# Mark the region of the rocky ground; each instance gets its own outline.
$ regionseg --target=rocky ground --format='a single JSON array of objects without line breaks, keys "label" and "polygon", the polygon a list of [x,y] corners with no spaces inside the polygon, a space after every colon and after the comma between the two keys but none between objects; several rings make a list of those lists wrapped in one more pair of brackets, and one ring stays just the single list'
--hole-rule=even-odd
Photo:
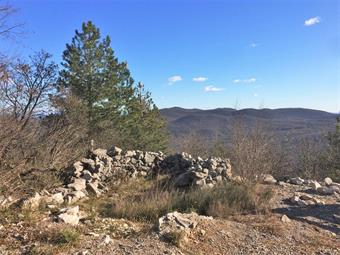
[{"label": "rocky ground", "polygon": [[[183,213],[171,212],[160,218],[158,223],[153,222],[133,221],[106,216],[96,211],[101,200],[112,201],[117,192],[110,189],[106,179],[115,177],[115,168],[128,169],[128,178],[153,174],[155,168],[158,172],[160,164],[167,158],[161,154],[152,154],[129,152],[122,155],[117,149],[112,153],[119,156],[111,160],[106,151],[98,151],[96,156],[75,163],[71,170],[70,178],[66,179],[65,186],[49,192],[41,192],[26,200],[17,202],[22,209],[14,211],[10,204],[15,205],[16,200],[9,197],[0,200],[0,254],[144,254],[275,254],[279,255],[292,254],[340,254],[340,185],[327,178],[321,182],[292,178],[279,181],[268,175],[261,176],[262,186],[270,187],[273,191],[273,197],[269,203],[271,209],[265,214],[233,215],[226,219],[215,218],[198,215],[194,213]],[[186,169],[171,177],[178,186],[190,184],[209,192],[210,186],[215,185],[222,181],[243,181],[232,176],[229,162],[218,159],[211,160],[193,159],[186,155],[165,160],[168,168]],[[133,185],[125,191],[132,193]]]},{"label": "rocky ground", "polygon": [[[48,233],[67,228],[67,224],[52,223],[47,214],[45,218],[31,219],[31,224],[27,223],[27,219],[15,224],[1,226],[0,235],[0,254],[37,254],[37,250],[42,254],[209,254],[340,254],[340,199],[335,195],[315,195],[308,186],[302,185],[295,185],[286,183],[282,185],[273,185],[275,194],[272,213],[265,215],[236,215],[227,220],[223,219],[203,219],[197,222],[196,228],[191,229],[186,236],[177,243],[172,243],[160,236],[159,231],[153,224],[132,222],[120,219],[100,218],[85,221],[77,226],[81,234],[79,240],[72,246],[55,246],[48,241]],[[324,205],[311,205],[303,206],[291,203],[291,199],[295,194],[310,196],[324,202]]]}]

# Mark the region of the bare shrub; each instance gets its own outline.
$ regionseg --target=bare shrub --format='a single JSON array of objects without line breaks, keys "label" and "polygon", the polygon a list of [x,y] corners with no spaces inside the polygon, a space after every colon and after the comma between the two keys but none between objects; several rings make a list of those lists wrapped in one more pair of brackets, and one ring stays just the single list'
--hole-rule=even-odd
[{"label": "bare shrub", "polygon": [[259,174],[266,173],[282,173],[287,171],[289,161],[286,154],[282,148],[281,144],[278,141],[265,125],[257,122],[251,128],[247,128],[242,120],[238,119],[235,122],[232,128],[232,141],[229,150],[234,172],[250,180],[254,180]]},{"label": "bare shrub", "polygon": [[198,156],[203,157],[205,157],[209,155],[209,148],[207,138],[195,131],[191,131],[191,132],[185,135],[183,135],[179,137],[174,138],[174,147],[180,152],[186,152],[196,157]]},{"label": "bare shrub", "polygon": [[322,171],[326,165],[325,164],[326,154],[325,145],[324,141],[320,140],[304,138],[300,140],[297,146],[298,150],[297,151],[297,160],[295,170],[296,168],[295,174],[305,178],[309,178],[320,179],[323,175]]},{"label": "bare shrub", "polygon": [[41,133],[39,139],[37,148],[38,152],[35,165],[39,164],[42,167],[56,168],[58,169],[66,166],[87,152],[90,147],[90,142],[86,136],[88,127],[87,122],[85,117],[86,113],[84,106],[80,99],[72,95],[69,95],[58,102],[58,111],[56,114],[52,114],[48,116],[41,121]]}]

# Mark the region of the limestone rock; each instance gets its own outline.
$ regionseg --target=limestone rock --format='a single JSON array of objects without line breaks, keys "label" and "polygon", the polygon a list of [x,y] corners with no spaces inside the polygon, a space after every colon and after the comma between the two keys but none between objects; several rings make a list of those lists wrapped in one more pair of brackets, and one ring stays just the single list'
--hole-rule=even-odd
[{"label": "limestone rock", "polygon": [[304,184],[304,179],[303,179],[299,177],[293,177],[295,178],[290,178],[289,181],[291,184],[300,185]]},{"label": "limestone rock", "polygon": [[98,188],[98,182],[90,182],[92,183],[87,183],[86,185],[86,189],[89,193],[94,195],[99,196],[101,193]]},{"label": "limestone rock", "polygon": [[62,193],[63,192],[60,192],[56,193],[50,196],[49,199],[50,197],[50,202],[56,204],[62,204],[64,201],[64,197]]},{"label": "limestone rock", "polygon": [[125,157],[132,157],[136,156],[136,152],[132,150],[129,150],[125,152]]},{"label": "limestone rock", "polygon": [[96,156],[100,158],[106,158],[108,156],[107,151],[108,150],[102,149],[96,149],[93,151],[91,152]]},{"label": "limestone rock", "polygon": [[331,178],[327,177],[324,179],[324,181],[325,185],[330,186],[332,183],[333,182]]},{"label": "limestone rock", "polygon": [[81,191],[85,190],[86,186],[86,180],[81,178],[75,178],[73,182],[67,185],[68,188],[71,188],[75,190],[76,191]]},{"label": "limestone rock", "polygon": [[154,155],[149,152],[145,152],[144,159],[145,163],[147,164],[151,164],[153,163],[155,159],[155,155]]},{"label": "limestone rock", "polygon": [[78,225],[80,219],[79,214],[79,206],[75,206],[75,207],[66,208],[60,211],[62,212],[62,213],[58,215],[58,221],[63,222],[67,224],[74,225]]},{"label": "limestone rock", "polygon": [[108,245],[112,243],[113,243],[113,241],[109,235],[105,235],[103,238],[102,243],[102,245]]},{"label": "limestone rock", "polygon": [[331,195],[335,193],[334,189],[333,189],[330,187],[323,186],[319,188],[318,187],[317,191],[319,194],[324,195]]},{"label": "limestone rock", "polygon": [[161,235],[167,233],[174,231],[183,230],[189,230],[189,231],[195,228],[200,221],[205,220],[211,220],[212,218],[213,217],[202,216],[195,213],[181,213],[174,211],[176,212],[169,213],[159,219],[158,225],[159,231]]},{"label": "limestone rock", "polygon": [[265,174],[262,179],[263,183],[268,184],[275,184],[277,182],[275,178],[271,175],[269,174]]},{"label": "limestone rock", "polygon": [[321,185],[316,181],[312,181],[311,184],[312,189],[316,191],[320,188],[321,188]]},{"label": "limestone rock", "polygon": [[115,146],[111,147],[107,152],[107,156],[108,155],[112,157],[120,157],[122,153],[122,149],[119,148]]},{"label": "limestone rock", "polygon": [[305,200],[303,201],[313,200],[313,196],[306,194],[302,194],[301,196],[300,194],[300,199]]},{"label": "limestone rock", "polygon": [[281,217],[281,221],[284,223],[288,223],[292,221],[291,220],[288,216],[284,215]]}]

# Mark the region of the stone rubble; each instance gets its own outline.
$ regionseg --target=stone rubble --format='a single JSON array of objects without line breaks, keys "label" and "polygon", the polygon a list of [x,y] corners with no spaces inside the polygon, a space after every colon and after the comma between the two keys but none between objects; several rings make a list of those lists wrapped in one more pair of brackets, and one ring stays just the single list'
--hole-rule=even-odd
[{"label": "stone rubble", "polygon": [[[242,181],[241,177],[232,175],[231,166],[229,159],[216,158],[212,157],[205,159],[199,157],[195,158],[186,153],[176,154],[167,156],[161,152],[145,152],[137,150],[132,150],[124,151],[116,146],[108,150],[98,149],[91,151],[88,157],[74,163],[63,172],[62,177],[64,181],[64,186],[55,189],[50,192],[45,190],[24,201],[23,206],[30,209],[37,209],[42,202],[46,203],[48,208],[52,208],[52,206],[66,204],[72,204],[80,200],[88,200],[90,196],[99,197],[109,189],[106,186],[109,181],[119,183],[122,179],[143,178],[152,178],[160,174],[167,174],[170,178],[170,182],[174,187],[181,188],[195,187],[202,188],[210,188],[219,183],[226,181]],[[310,187],[313,192],[318,195],[331,195],[340,196],[340,184],[333,182],[331,178],[325,178],[323,182],[318,182],[314,180],[306,180],[299,177],[289,178],[285,181],[277,181],[272,175],[264,174],[259,177],[263,184],[286,186],[284,185],[302,185]],[[325,203],[312,196],[296,194],[289,200],[294,204],[299,206],[322,205]],[[75,207],[65,209],[58,217],[58,221],[73,224],[78,224],[79,220],[79,208]],[[8,203],[5,198],[0,200],[0,205]]]},{"label": "stone rubble", "polygon": [[335,195],[340,194],[340,184],[338,183],[333,182],[331,178],[327,177],[324,180],[322,185],[318,182],[314,180],[305,180],[299,177],[293,177],[295,178],[290,178],[287,182],[292,184],[299,185],[305,185],[310,186],[313,191],[320,195]]},{"label": "stone rubble", "polygon": [[189,232],[194,229],[195,229],[197,225],[200,221],[205,220],[212,220],[213,218],[211,217],[199,215],[198,214],[193,212],[191,213],[180,213],[176,211],[174,212],[168,213],[164,216],[160,218],[159,217],[158,228],[159,232],[161,236],[172,232],[181,231]]},{"label": "stone rubble", "polygon": [[206,187],[212,187],[219,182],[230,180],[232,176],[231,165],[229,159],[214,158],[203,159],[199,157],[195,158],[188,154],[184,153],[167,156],[161,152],[145,152],[137,150],[132,150],[124,151],[116,146],[108,150],[98,149],[91,151],[88,157],[76,162],[64,171],[62,175],[65,185],[54,190],[50,193],[46,191],[40,194],[36,193],[34,197],[30,198],[24,202],[25,206],[36,209],[43,200],[48,204],[71,204],[78,201],[87,199],[91,196],[98,197],[107,191],[106,182],[113,181],[119,182],[124,178],[135,178],[139,177],[146,178],[151,178],[159,174],[167,174],[171,177],[171,181],[175,187],[182,188],[191,186]]},{"label": "stone rubble", "polygon": [[81,219],[81,215],[79,210],[79,206],[74,206],[76,207],[63,208],[65,209],[60,210],[60,214],[57,217],[58,222],[61,222],[72,225],[76,225],[78,224],[80,219]]},{"label": "stone rubble", "polygon": [[324,202],[316,198],[311,195],[305,194],[301,194],[297,193],[292,197],[290,198],[290,202],[293,204],[300,206],[307,206],[316,205],[320,206],[325,204]]}]

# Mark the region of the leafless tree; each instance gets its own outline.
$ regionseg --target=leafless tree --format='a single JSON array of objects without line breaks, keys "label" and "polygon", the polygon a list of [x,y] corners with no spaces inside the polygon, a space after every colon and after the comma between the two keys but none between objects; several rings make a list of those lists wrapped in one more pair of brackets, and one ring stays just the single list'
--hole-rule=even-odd
[{"label": "leafless tree", "polygon": [[17,34],[21,33],[21,29],[24,25],[21,23],[15,23],[11,22],[11,17],[15,14],[17,10],[10,5],[5,3],[0,3],[0,37],[5,38],[7,38]]},{"label": "leafless tree", "polygon": [[15,61],[17,62],[1,66],[0,73],[0,110],[2,126],[11,126],[11,128],[6,130],[0,130],[1,133],[6,132],[6,135],[0,135],[1,140],[0,153],[0,160],[2,160],[6,152],[19,134],[25,130],[35,114],[43,113],[47,106],[48,102],[48,95],[54,91],[57,74],[57,66],[51,59],[51,55],[43,51],[41,51],[32,56],[31,55],[29,62]]}]

